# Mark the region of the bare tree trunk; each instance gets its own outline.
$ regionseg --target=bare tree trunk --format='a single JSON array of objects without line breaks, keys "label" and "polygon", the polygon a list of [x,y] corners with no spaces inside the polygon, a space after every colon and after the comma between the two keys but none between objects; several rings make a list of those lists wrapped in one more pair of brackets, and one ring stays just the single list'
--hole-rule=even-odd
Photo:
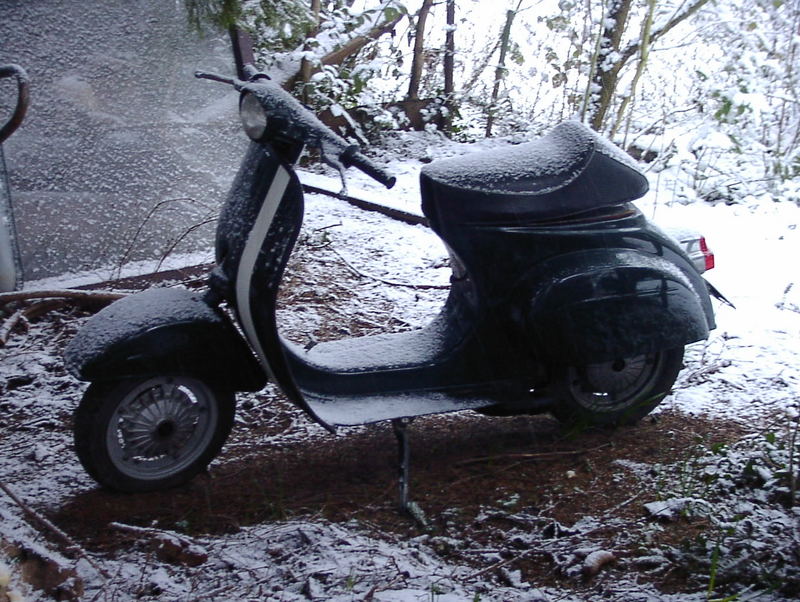
[{"label": "bare tree trunk", "polygon": [[454,92],[454,71],[455,41],[454,32],[455,26],[455,0],[447,0],[446,7],[446,23],[447,27],[445,45],[444,68],[444,94],[449,100]]},{"label": "bare tree trunk", "polygon": [[507,10],[506,20],[501,37],[499,61],[495,71],[495,77],[488,114],[485,133],[486,137],[491,137],[495,113],[501,82],[505,75],[505,62],[510,40],[511,27],[516,14],[516,10]]},{"label": "bare tree trunk", "polygon": [[[312,25],[310,30],[307,35],[307,39],[304,45],[304,50],[310,50],[309,40],[317,35],[319,28],[321,5],[321,0],[311,0],[311,5]],[[313,69],[313,63],[304,57],[301,64],[301,79],[303,83],[302,98],[304,103],[308,104],[309,100],[309,93],[307,85],[309,83]]]},{"label": "bare tree trunk", "polygon": [[414,46],[409,87],[406,97],[407,100],[415,100],[419,99],[419,90],[424,63],[424,40],[426,23],[428,15],[433,4],[433,0],[423,0],[422,5],[417,15],[417,19],[414,36]]},{"label": "bare tree trunk", "polygon": [[639,57],[635,73],[627,94],[622,100],[618,108],[616,118],[609,134],[612,138],[618,130],[623,120],[624,114],[635,95],[637,85],[645,69],[649,55],[651,31],[656,5],[656,0],[647,0],[648,5],[646,18],[642,30]]},{"label": "bare tree trunk", "polygon": [[590,126],[596,130],[600,130],[612,101],[621,68],[623,64],[617,61],[611,62],[611,55],[619,52],[621,41],[630,11],[632,0],[611,0],[601,36],[599,50],[597,54],[594,75],[590,82],[592,90],[590,104]]},{"label": "bare tree trunk", "polygon": [[446,5],[446,23],[447,29],[445,43],[445,52],[443,64],[445,105],[447,112],[445,123],[445,130],[448,134],[452,131],[453,111],[455,110],[454,87],[455,30],[455,0],[447,0]]},{"label": "bare tree trunk", "polygon": [[[593,92],[591,82],[593,83],[598,66],[598,59],[602,40],[602,36],[598,34],[594,39],[593,50],[588,62],[589,69],[588,80],[583,97],[580,109],[580,117],[582,122],[586,122]],[[586,8],[585,13],[591,24],[591,18],[592,4],[591,0],[586,0]],[[601,7],[601,19],[605,12],[605,2]],[[585,41],[588,44],[589,39],[593,36],[588,36]]]},{"label": "bare tree trunk", "polygon": [[[588,104],[589,121],[592,128],[599,131],[602,127],[607,113],[612,103],[621,71],[628,61],[639,52],[642,42],[637,40],[622,48],[621,41],[632,2],[632,0],[610,0],[608,18],[612,23],[610,27],[605,27],[600,38],[600,51],[596,54],[592,71],[593,75],[589,82],[590,89],[587,93],[591,98]],[[678,25],[701,9],[710,0],[693,0],[686,8],[676,13],[660,28],[650,33],[649,42],[650,46]]]}]

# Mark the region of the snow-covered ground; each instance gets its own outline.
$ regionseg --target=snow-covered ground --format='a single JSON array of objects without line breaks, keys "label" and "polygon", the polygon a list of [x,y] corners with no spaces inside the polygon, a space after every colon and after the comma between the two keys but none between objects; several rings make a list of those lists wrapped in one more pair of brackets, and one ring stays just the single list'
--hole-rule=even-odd
[{"label": "snow-covered ground", "polygon": [[[669,186],[664,179],[638,206],[660,224],[683,223],[703,232],[716,255],[717,266],[707,278],[734,303],[736,310],[716,302],[718,326],[709,340],[692,346],[674,392],[659,409],[747,425],[754,435],[733,447],[712,450],[697,459],[698,473],[716,475],[704,491],[716,490],[719,501],[714,509],[704,507],[699,490],[686,487],[686,477],[674,466],[620,466],[646,479],[656,471],[662,483],[659,498],[637,500],[645,511],[701,516],[726,532],[718,541],[705,544],[721,559],[709,569],[715,576],[744,565],[799,584],[800,512],[775,501],[787,492],[786,464],[798,463],[797,418],[800,401],[800,286],[796,261],[800,254],[800,208],[791,203],[753,202],[752,206],[670,202]],[[406,538],[390,534],[379,536],[357,523],[333,524],[310,517],[246,527],[232,535],[186,539],[174,533],[178,547],[192,545],[203,563],[194,569],[164,561],[147,548],[133,547],[112,557],[82,558],[42,538],[43,527],[0,491],[0,601],[9,587],[29,600],[47,598],[21,581],[22,565],[2,561],[3,542],[22,542],[81,578],[87,591],[82,599],[145,600],[440,600],[707,600],[714,592],[713,587],[682,594],[660,594],[633,564],[602,591],[576,594],[522,582],[509,569],[503,582],[473,566],[451,564],[436,554],[428,536]],[[76,405],[82,388],[60,369],[61,323],[32,324],[29,335],[16,334],[0,353],[0,375],[3,381],[0,415],[30,414],[28,421],[15,420],[13,430],[0,426],[0,480],[27,506],[44,513],[97,486],[82,470],[73,453],[69,436],[61,426]],[[443,284],[447,282],[446,253],[438,239],[424,227],[407,225],[355,209],[323,195],[307,196],[306,240],[331,245],[340,259],[359,272],[377,277],[358,292],[390,308],[392,316],[414,326],[423,323],[443,297],[443,290],[417,290],[382,284],[378,279],[409,283]],[[388,194],[357,174],[349,180],[350,194],[411,211],[418,211],[417,175],[421,160],[460,152],[455,145],[438,146],[426,139],[409,138],[405,158],[392,160],[390,168],[399,174],[399,185]],[[568,558],[533,533],[521,533],[528,546],[541,546],[573,569],[598,558],[589,547]],[[753,586],[751,580],[739,599],[779,600],[792,598],[778,593],[765,593],[774,583]],[[602,519],[589,514],[568,529],[573,539],[593,532]],[[93,276],[71,275],[60,280],[27,284],[28,288],[73,285]],[[317,174],[303,174],[304,181],[338,190],[338,180]],[[681,557],[663,551],[649,566],[681,562]],[[300,426],[294,436],[323,437],[317,426]],[[730,475],[741,475],[747,466],[758,485],[744,485]],[[296,320],[314,328],[313,304]],[[767,547],[786,560],[779,566],[768,565]],[[662,502],[660,507],[644,507],[645,502]],[[759,545],[742,547],[746,537]]]}]

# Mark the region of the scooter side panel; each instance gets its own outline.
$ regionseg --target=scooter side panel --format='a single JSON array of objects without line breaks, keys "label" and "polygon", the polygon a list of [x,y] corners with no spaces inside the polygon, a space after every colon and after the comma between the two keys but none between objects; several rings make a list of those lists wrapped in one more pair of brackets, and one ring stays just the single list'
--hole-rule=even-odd
[{"label": "scooter side panel", "polygon": [[65,350],[65,362],[69,371],[79,380],[100,381],[168,373],[188,375],[233,390],[259,390],[266,384],[266,377],[247,347],[226,316],[208,306],[200,295],[181,289],[153,289],[119,300],[89,319]]},{"label": "scooter side panel", "polygon": [[608,251],[586,252],[580,261],[561,257],[562,268],[550,265],[549,276],[539,281],[531,297],[526,321],[538,354],[573,364],[592,363],[680,347],[708,336],[710,326],[700,300],[700,296],[684,273],[673,264],[661,258],[642,255],[634,251]]}]

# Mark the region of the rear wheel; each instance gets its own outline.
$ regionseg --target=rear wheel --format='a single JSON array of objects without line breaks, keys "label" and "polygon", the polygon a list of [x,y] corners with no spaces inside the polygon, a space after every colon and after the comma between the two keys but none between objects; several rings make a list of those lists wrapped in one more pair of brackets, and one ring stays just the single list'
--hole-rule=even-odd
[{"label": "rear wheel", "polygon": [[682,366],[683,348],[580,366],[564,366],[557,371],[554,381],[554,392],[557,399],[551,412],[563,423],[578,426],[609,426],[635,423],[655,408],[669,392]]},{"label": "rear wheel", "polygon": [[236,400],[232,392],[219,390],[197,379],[179,376],[159,376],[154,378],[132,379],[91,384],[74,414],[74,441],[79,460],[90,475],[102,485],[115,490],[127,492],[142,492],[169,488],[185,483],[205,468],[219,452],[232,428]]}]

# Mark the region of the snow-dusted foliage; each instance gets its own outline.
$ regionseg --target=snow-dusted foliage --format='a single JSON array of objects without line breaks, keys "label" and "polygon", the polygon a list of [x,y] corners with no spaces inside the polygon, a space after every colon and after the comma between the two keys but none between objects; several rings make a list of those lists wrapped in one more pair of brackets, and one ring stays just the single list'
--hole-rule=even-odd
[{"label": "snow-dusted foliage", "polygon": [[359,53],[363,47],[391,30],[407,12],[404,4],[395,0],[386,0],[382,2],[342,3],[324,3],[316,9],[304,2],[248,2],[244,4],[243,22],[255,37],[257,58],[260,64],[268,70],[273,78],[293,89],[307,102],[318,109],[330,109],[336,114],[342,105],[349,107],[375,104],[384,100],[369,83],[375,76],[392,74],[385,72],[386,63],[392,56],[379,56],[375,49]]},{"label": "snow-dusted foliage", "polygon": [[661,521],[707,521],[708,529],[676,544],[664,544],[658,553],[664,558],[663,569],[678,567],[695,572],[708,582],[708,593],[735,595],[754,589],[776,591],[788,596],[800,596],[800,508],[798,504],[798,426],[796,409],[789,407],[784,422],[762,433],[752,434],[731,445],[698,446],[681,464],[648,467],[642,478],[656,483],[660,498],[644,505],[654,519]]},{"label": "snow-dusted foliage", "polygon": [[[496,5],[458,3],[453,27],[445,24],[445,3],[435,3],[428,16],[424,44],[424,66],[419,89],[420,99],[440,99],[439,104],[413,108],[423,119],[412,124],[393,104],[404,101],[414,43],[414,24],[422,3],[395,0],[321,3],[291,0],[269,2],[243,1],[241,19],[257,40],[257,59],[277,79],[320,110],[324,108],[358,134],[364,127],[352,119],[356,108],[378,129],[418,127],[445,115],[450,135],[466,141],[482,137],[489,112],[497,135],[524,131],[540,133],[559,121],[577,116],[651,164],[653,172],[669,171],[677,200],[753,204],[757,199],[800,200],[800,105],[797,66],[799,7],[796,2],[757,0],[744,2],[616,0],[548,1],[532,7],[518,2]],[[442,105],[444,42],[447,30],[455,34],[455,94]],[[500,78],[496,80],[502,33],[508,10],[515,11]],[[492,88],[499,80],[499,94],[492,103]]]}]

